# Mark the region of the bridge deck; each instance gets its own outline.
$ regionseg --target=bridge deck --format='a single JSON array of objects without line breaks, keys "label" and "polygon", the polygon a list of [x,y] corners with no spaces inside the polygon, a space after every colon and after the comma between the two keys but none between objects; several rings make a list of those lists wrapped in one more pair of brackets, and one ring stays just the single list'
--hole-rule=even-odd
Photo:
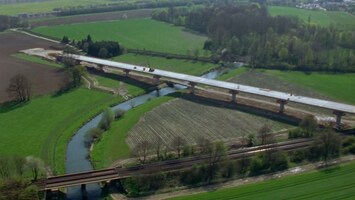
[{"label": "bridge deck", "polygon": [[348,113],[355,114],[355,106],[350,105],[336,102],[295,95],[287,93],[261,88],[221,81],[208,79],[206,78],[189,75],[167,71],[156,69],[153,71],[149,71],[149,68],[145,67],[112,61],[85,56],[77,55],[71,55],[74,59],[86,62],[94,63],[100,65],[122,69],[143,73],[174,79],[179,80],[202,84],[223,89],[231,90],[241,92],[277,99],[303,104],[334,110],[343,112]]}]

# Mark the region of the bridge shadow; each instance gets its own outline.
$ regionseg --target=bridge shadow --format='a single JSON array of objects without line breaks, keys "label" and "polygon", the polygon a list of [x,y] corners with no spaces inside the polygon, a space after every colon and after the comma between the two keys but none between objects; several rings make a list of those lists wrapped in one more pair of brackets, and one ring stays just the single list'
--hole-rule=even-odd
[{"label": "bridge shadow", "polygon": [[[131,85],[133,85],[142,89],[146,92],[146,93],[151,91],[152,89],[152,84],[149,84],[145,82],[132,78],[121,75],[120,74],[106,73],[100,70],[92,68],[87,68],[88,72],[91,74],[104,77],[112,80],[119,81]],[[117,89],[119,85],[117,83]]]},{"label": "bridge shadow", "polygon": [[285,123],[296,126],[300,123],[300,119],[297,118],[286,114],[272,111],[265,109],[260,108],[238,103],[215,99],[210,98],[197,95],[195,95],[188,93],[183,94],[185,95],[174,94],[175,96],[176,97],[193,102],[201,104],[206,106],[210,106],[222,108],[226,108],[258,116],[263,117],[274,120],[280,122]]}]

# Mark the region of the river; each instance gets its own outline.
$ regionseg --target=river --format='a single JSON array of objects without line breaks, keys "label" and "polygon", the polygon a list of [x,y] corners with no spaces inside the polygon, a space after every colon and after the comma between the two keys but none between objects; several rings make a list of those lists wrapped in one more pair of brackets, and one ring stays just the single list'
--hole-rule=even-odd
[{"label": "river", "polygon": [[[68,144],[66,155],[66,174],[75,173],[89,171],[93,170],[93,166],[88,158],[89,152],[89,147],[85,143],[85,133],[92,128],[97,127],[103,113],[101,113],[89,121],[78,130],[74,135],[71,140]],[[150,100],[158,97],[157,91],[152,91],[152,92],[136,97],[112,107],[114,111],[119,109],[122,110],[127,111],[131,109],[132,105],[137,106],[141,105]],[[86,185],[86,189],[88,197],[88,199],[92,200],[99,199],[101,195],[101,189],[99,185],[95,183]],[[80,186],[68,188],[67,193],[67,199],[70,200],[82,199],[81,194],[81,190]],[[175,84],[174,87],[168,87],[160,89],[159,96],[164,96],[185,88],[187,87]],[[210,72],[201,77],[213,79],[229,70],[225,68],[221,68]]]}]

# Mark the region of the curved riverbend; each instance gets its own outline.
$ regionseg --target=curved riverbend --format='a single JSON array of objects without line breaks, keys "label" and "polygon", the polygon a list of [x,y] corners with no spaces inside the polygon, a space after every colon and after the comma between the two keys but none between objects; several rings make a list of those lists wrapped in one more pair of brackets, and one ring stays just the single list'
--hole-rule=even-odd
[{"label": "curved riverbend", "polygon": [[[88,158],[89,152],[89,147],[85,143],[85,136],[88,130],[97,126],[101,118],[102,113],[89,121],[77,131],[71,140],[68,144],[66,155],[66,173],[74,173],[88,171],[93,170],[93,166]],[[141,105],[145,103],[151,99],[158,97],[156,90],[147,94],[142,95],[112,107],[113,110],[122,110],[127,111],[131,109],[133,105],[137,106]],[[86,188],[88,199],[99,199],[101,194],[101,190],[99,184],[88,184]],[[78,199],[82,199],[81,194],[81,187],[70,187],[67,191],[67,199],[71,200]],[[186,88],[185,86],[178,85],[174,85],[174,88],[168,87],[160,89],[159,94],[160,96],[164,96]],[[226,72],[226,69],[220,69],[209,72],[201,77],[213,79]]]}]

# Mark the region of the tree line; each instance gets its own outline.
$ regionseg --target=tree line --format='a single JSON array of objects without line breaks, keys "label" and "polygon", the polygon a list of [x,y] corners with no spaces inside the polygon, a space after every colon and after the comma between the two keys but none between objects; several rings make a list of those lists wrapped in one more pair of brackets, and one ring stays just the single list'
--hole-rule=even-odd
[{"label": "tree line", "polygon": [[114,41],[93,41],[90,35],[88,35],[87,38],[81,40],[76,42],[75,40],[70,41],[68,37],[66,36],[62,37],[61,43],[66,44],[70,43],[71,45],[76,47],[82,50],[88,54],[88,55],[101,58],[109,58],[117,56],[122,54],[124,50],[123,48],[118,42]]},{"label": "tree line", "polygon": [[7,29],[14,28],[27,27],[28,25],[29,24],[25,21],[22,21],[20,18],[11,16],[4,15],[0,15],[0,32],[1,32]]},{"label": "tree line", "polygon": [[39,178],[45,177],[45,167],[43,161],[38,158],[31,156],[26,157],[18,156],[8,156],[0,155],[0,199],[6,199],[29,200],[42,199],[38,192],[38,188],[32,184],[32,181],[35,181]]},{"label": "tree line", "polygon": [[255,3],[248,5],[222,4],[207,7],[194,9],[178,8],[171,7],[167,10],[153,12],[152,18],[188,28],[208,35],[209,39],[204,43],[204,49],[210,50],[222,60],[229,62],[233,62],[241,58],[248,58],[250,66],[261,68],[284,69],[310,71],[316,71],[355,72],[355,32],[348,30],[339,30],[333,26],[327,27],[323,27],[313,24],[310,17],[307,22],[302,22],[299,18],[288,16],[270,16],[266,7]]}]

